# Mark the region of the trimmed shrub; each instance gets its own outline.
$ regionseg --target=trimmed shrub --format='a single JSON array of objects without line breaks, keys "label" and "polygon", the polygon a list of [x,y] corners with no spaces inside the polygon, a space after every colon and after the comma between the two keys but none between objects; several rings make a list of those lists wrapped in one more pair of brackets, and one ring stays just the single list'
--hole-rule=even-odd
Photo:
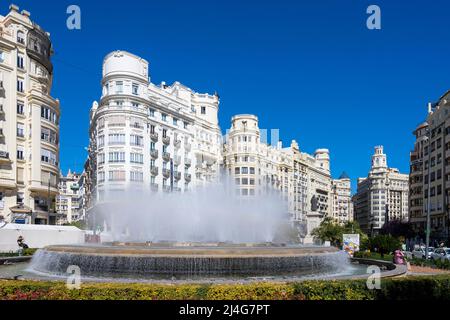
[{"label": "trimmed shrub", "polygon": [[359,280],[339,280],[333,281],[315,280],[292,283],[274,283],[270,282],[245,284],[188,284],[174,285],[150,284],[90,283],[82,284],[80,290],[69,290],[63,282],[17,281],[8,280],[0,281],[0,300],[140,300],[397,300],[422,299],[426,300],[435,299],[441,300],[450,299],[450,275],[409,277],[390,279],[381,279],[381,290],[368,290],[365,279]]}]

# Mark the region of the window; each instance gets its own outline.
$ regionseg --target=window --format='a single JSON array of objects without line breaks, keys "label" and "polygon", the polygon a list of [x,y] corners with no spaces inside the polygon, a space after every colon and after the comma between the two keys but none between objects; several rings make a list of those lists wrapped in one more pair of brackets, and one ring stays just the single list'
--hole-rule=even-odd
[{"label": "window", "polygon": [[130,153],[130,162],[132,163],[143,164],[143,154],[137,153]]},{"label": "window", "polygon": [[242,185],[248,185],[249,183],[248,178],[242,178]]},{"label": "window", "polygon": [[250,174],[255,174],[255,168],[253,167],[248,168],[250,169]]},{"label": "window", "polygon": [[116,81],[116,94],[119,94],[123,93],[123,82],[121,81]]},{"label": "window", "polygon": [[17,91],[20,92],[24,92],[24,84],[23,79],[19,78],[17,80]]},{"label": "window", "polygon": [[124,145],[125,143],[125,134],[109,134],[108,138],[109,140],[109,145]]},{"label": "window", "polygon": [[154,117],[155,115],[155,110],[150,108],[149,111],[149,115],[150,117]]},{"label": "window", "polygon": [[173,125],[176,126],[178,125],[178,119],[177,118],[173,118]]},{"label": "window", "polygon": [[139,108],[139,104],[138,103],[134,103],[133,101],[132,106],[132,108],[137,109]]},{"label": "window", "polygon": [[99,153],[98,156],[98,163],[100,164],[104,164],[105,162],[105,154],[103,153]]},{"label": "window", "polygon": [[98,181],[100,182],[104,182],[105,180],[105,172],[103,171],[99,171],[98,176]]},{"label": "window", "polygon": [[18,123],[17,126],[17,136],[19,137],[23,137],[25,136],[24,129],[24,124]]},{"label": "window", "polygon": [[112,163],[124,163],[125,161],[125,152],[109,152],[109,162]]},{"label": "window", "polygon": [[150,133],[154,134],[155,132],[155,127],[156,126],[152,125],[150,127]]},{"label": "window", "polygon": [[242,167],[241,170],[242,168],[241,173],[244,174],[248,174],[248,167]]},{"label": "window", "polygon": [[99,147],[103,147],[104,145],[104,139],[105,141],[104,136],[105,135],[100,135],[98,138],[98,145]]},{"label": "window", "polygon": [[138,95],[139,85],[135,83],[133,83],[132,86],[132,94],[137,95]]},{"label": "window", "polygon": [[167,129],[163,129],[162,134],[163,132],[163,137],[166,138],[167,136]]},{"label": "window", "polygon": [[56,159],[56,154],[53,152],[49,150],[45,149],[41,149],[41,161],[47,163],[51,163],[49,164],[55,165],[57,164]]},{"label": "window", "polygon": [[237,167],[235,169],[235,174],[240,174],[240,169],[241,168]]},{"label": "window", "polygon": [[21,69],[24,69],[24,56],[20,54],[18,54],[17,57],[17,67]]},{"label": "window", "polygon": [[20,160],[24,160],[24,151],[23,147],[18,147],[17,150],[17,159]]},{"label": "window", "polygon": [[124,181],[126,180],[125,171],[119,170],[121,171],[109,171],[109,175],[108,177],[109,181]]},{"label": "window", "polygon": [[131,135],[130,138],[130,144],[133,146],[143,146],[144,142],[143,144],[143,136],[133,135]]},{"label": "window", "polygon": [[206,114],[206,108],[207,107],[203,106],[201,108],[201,114]]},{"label": "window", "polygon": [[162,119],[162,121],[167,121],[167,114],[162,113],[161,115]]},{"label": "window", "polygon": [[153,142],[151,142],[150,145],[150,149],[151,151],[155,150],[156,144]]},{"label": "window", "polygon": [[24,104],[22,102],[18,102],[17,105],[17,114],[22,115],[24,115]]},{"label": "window", "polygon": [[133,171],[131,171],[130,174],[130,181],[134,181],[141,182],[143,181],[143,172]]},{"label": "window", "polygon": [[17,42],[23,44],[25,44],[25,36],[24,32],[19,30],[17,33]]},{"label": "window", "polygon": [[188,129],[188,123],[187,122],[183,122],[184,128],[184,129]]},{"label": "window", "polygon": [[41,118],[42,118],[46,120],[55,124],[58,124],[58,118],[56,112],[46,106],[41,106]]}]

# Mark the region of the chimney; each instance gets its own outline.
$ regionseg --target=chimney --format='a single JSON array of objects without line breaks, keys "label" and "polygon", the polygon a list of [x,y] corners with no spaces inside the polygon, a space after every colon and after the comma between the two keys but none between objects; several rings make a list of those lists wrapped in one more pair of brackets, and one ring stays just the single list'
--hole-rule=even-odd
[{"label": "chimney", "polygon": [[12,11],[18,12],[19,11],[19,7],[17,5],[13,4],[12,3],[9,7],[9,10]]}]

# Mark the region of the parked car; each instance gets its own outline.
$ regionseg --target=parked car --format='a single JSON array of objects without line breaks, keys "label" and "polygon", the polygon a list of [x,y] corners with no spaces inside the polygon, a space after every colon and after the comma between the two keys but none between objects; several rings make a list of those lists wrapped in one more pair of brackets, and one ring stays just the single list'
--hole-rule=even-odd
[{"label": "parked car", "polygon": [[[412,251],[412,255],[414,258],[421,259],[425,259],[425,247],[417,247]],[[434,251],[434,247],[429,247],[428,250],[427,259],[430,259],[431,257],[431,255]]]},{"label": "parked car", "polygon": [[442,260],[440,261],[449,260],[450,262],[450,248],[438,248],[434,250],[434,251],[431,255],[431,259],[436,260]]}]

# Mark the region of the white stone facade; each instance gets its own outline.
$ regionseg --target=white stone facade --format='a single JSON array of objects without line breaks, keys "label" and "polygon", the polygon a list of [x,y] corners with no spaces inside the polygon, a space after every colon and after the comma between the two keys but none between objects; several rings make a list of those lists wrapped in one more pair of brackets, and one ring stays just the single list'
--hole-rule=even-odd
[{"label": "white stone facade", "polygon": [[353,205],[351,191],[351,181],[347,174],[343,173],[338,179],[332,179],[332,191],[333,205],[332,216],[335,221],[342,225],[348,222],[353,221]]},{"label": "white stone facade", "polygon": [[17,6],[11,4],[9,13],[5,16],[0,16],[0,215],[8,222],[42,224],[56,224],[55,197],[58,193],[57,182],[59,171],[59,128],[60,108],[59,101],[50,96],[53,74],[53,67],[51,62],[52,46],[48,34],[30,20],[30,13],[24,10],[20,12]]},{"label": "white stone facade", "polygon": [[383,146],[376,146],[375,153],[372,157],[372,166],[367,178],[358,178],[357,193],[354,198],[354,204],[355,218],[365,232],[371,233],[378,232],[386,222],[394,220],[408,221],[409,203],[409,176],[406,174],[402,174],[396,169],[387,167],[387,157],[383,150]]},{"label": "white stone facade", "polygon": [[59,179],[58,190],[59,188],[59,194],[56,198],[56,209],[58,216],[58,220],[57,224],[71,223],[79,220],[83,218],[83,185],[84,175],[69,171],[66,176],[61,175]]},{"label": "white stone facade", "polygon": [[218,120],[219,99],[217,94],[199,94],[177,82],[170,86],[163,83],[156,85],[150,82],[149,73],[149,62],[126,51],[117,51],[107,55],[103,63],[102,96],[100,102],[94,102],[91,111],[89,160],[87,165],[91,179],[91,192],[96,202],[103,202],[107,196],[113,197],[115,191],[133,188],[137,190],[170,191],[183,192],[213,180],[218,176],[221,159],[221,136]]}]

